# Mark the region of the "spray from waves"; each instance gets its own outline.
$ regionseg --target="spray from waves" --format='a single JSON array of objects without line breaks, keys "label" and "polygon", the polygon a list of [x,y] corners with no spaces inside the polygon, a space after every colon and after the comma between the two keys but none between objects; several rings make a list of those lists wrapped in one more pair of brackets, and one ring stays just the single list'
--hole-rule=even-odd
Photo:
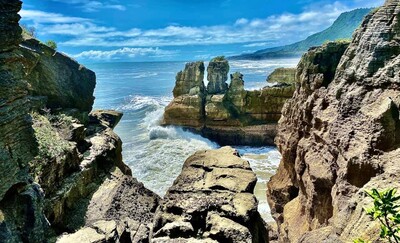
[{"label": "spray from waves", "polygon": [[172,126],[164,127],[160,126],[160,122],[165,108],[171,99],[170,97],[131,96],[128,104],[119,108],[129,114],[133,113],[137,116],[140,116],[140,123],[130,125],[136,127],[136,134],[132,134],[129,142],[124,142],[123,152],[124,160],[131,168],[134,176],[148,188],[162,196],[171,185],[180,172],[184,161],[196,151],[208,149],[217,148],[218,145],[196,134],[185,131],[181,128]]},{"label": "spray from waves", "polygon": [[150,111],[166,107],[168,103],[172,100],[172,97],[163,96],[157,97],[146,96],[140,95],[131,95],[128,99],[128,103],[122,105],[118,107],[119,110],[126,111],[135,111],[144,109],[148,111]]}]

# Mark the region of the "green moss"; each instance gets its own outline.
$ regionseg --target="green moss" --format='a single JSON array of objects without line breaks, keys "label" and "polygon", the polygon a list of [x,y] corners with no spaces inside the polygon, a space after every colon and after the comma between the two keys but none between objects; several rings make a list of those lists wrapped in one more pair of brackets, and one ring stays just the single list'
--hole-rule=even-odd
[{"label": "green moss", "polygon": [[56,126],[53,126],[51,120],[57,120],[58,124],[55,125],[69,126],[72,121],[70,118],[62,116],[47,116],[41,115],[37,113],[32,113],[33,123],[33,127],[37,141],[39,145],[39,151],[37,159],[48,159],[53,158],[58,156],[68,149],[70,146],[69,142],[61,137],[58,131],[60,128]]}]

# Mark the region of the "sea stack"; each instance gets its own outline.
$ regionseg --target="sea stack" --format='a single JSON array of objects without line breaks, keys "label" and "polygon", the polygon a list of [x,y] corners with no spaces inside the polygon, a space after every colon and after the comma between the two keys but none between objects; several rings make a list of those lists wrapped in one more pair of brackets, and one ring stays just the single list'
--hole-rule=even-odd
[{"label": "sea stack", "polygon": [[228,60],[227,60],[223,57],[216,57],[211,60],[207,68],[207,79],[209,82],[207,86],[208,95],[209,94],[221,94],[226,92],[228,88],[228,84],[226,82],[228,78],[229,66]]}]

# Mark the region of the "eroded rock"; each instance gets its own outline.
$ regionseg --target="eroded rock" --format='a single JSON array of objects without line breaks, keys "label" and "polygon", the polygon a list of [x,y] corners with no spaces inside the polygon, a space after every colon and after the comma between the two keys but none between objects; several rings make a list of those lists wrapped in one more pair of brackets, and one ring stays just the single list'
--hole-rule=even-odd
[{"label": "eroded rock", "polygon": [[329,43],[322,47],[311,49],[302,59],[299,64],[296,77],[299,84],[292,98],[285,104],[276,142],[282,154],[282,159],[277,173],[268,184],[268,196],[273,215],[278,224],[280,242],[311,242],[323,240],[329,242],[348,242],[358,238],[374,241],[379,240],[379,223],[371,221],[362,208],[371,202],[363,191],[372,188],[384,189],[388,187],[399,187],[398,168],[400,139],[399,113],[400,97],[399,87],[400,59],[400,44],[396,41],[400,33],[398,28],[400,8],[399,1],[387,0],[384,6],[367,16],[349,45],[345,43]]},{"label": "eroded rock", "polygon": [[172,186],[168,191],[156,212],[152,234],[152,242],[236,242],[268,242],[267,230],[264,222],[257,211],[257,201],[253,193],[256,182],[256,177],[248,162],[240,158],[235,150],[229,147],[224,147],[218,150],[199,151],[185,161],[182,171]]}]

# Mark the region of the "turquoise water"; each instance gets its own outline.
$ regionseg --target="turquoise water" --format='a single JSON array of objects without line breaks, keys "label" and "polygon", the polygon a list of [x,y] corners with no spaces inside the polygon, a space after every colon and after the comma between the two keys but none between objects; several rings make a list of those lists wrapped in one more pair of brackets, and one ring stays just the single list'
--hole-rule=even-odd
[{"label": "turquoise water", "polygon": [[[175,82],[175,74],[184,68],[185,62],[155,62],[151,63],[107,63],[86,65],[97,74],[97,83],[95,91],[95,109],[114,109],[124,112],[124,116],[115,130],[123,142],[123,156],[125,163],[131,167],[134,176],[147,187],[162,196],[171,185],[180,172],[184,161],[197,150],[218,148],[218,145],[209,140],[176,127],[160,127],[159,122],[162,117],[164,108],[172,99],[172,92]],[[255,194],[259,200],[259,209],[266,221],[271,219],[265,195],[266,189],[266,183],[277,167],[281,156],[275,147],[254,148],[250,147],[236,147],[243,157],[249,161],[258,178]],[[268,85],[265,81],[268,74],[278,67],[294,67],[299,59],[282,59],[278,60],[256,61],[230,61],[231,73],[238,71],[244,74],[245,85],[246,89],[257,89]]]}]

